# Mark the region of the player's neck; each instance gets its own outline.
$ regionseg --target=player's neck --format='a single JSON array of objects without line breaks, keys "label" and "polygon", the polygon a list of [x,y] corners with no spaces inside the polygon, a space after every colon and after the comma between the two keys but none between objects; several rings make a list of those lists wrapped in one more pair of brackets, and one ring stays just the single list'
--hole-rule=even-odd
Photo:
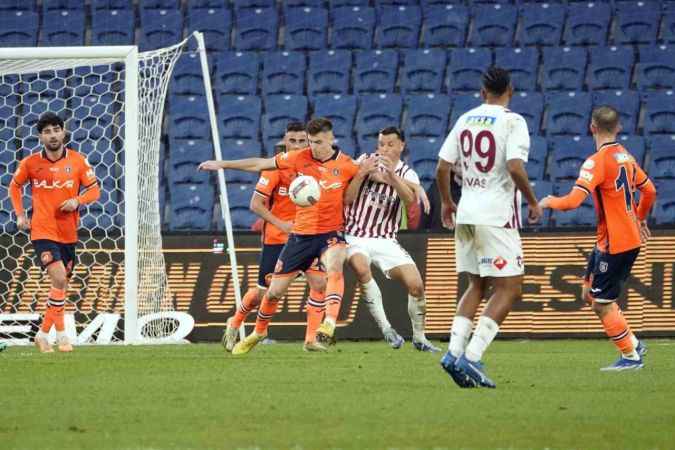
[{"label": "player's neck", "polygon": [[337,150],[335,150],[331,148],[330,150],[322,151],[318,151],[312,148],[312,152],[313,158],[319,161],[325,161],[331,158]]},{"label": "player's neck", "polygon": [[617,138],[616,139],[616,135],[604,135],[596,134],[594,137],[596,145],[596,150],[599,150],[605,145],[616,142]]},{"label": "player's neck", "polygon": [[50,150],[45,146],[44,150],[47,157],[50,161],[56,161],[60,159],[63,155],[65,150],[65,146],[62,146],[57,150],[54,151]]},{"label": "player's neck", "polygon": [[492,97],[488,96],[484,101],[484,104],[490,105],[499,106],[506,108],[507,108],[509,101],[509,99],[505,97]]}]

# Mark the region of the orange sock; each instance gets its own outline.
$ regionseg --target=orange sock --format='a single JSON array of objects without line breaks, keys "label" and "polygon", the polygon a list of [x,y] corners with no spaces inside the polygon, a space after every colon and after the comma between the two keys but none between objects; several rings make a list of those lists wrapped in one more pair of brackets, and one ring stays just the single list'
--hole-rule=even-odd
[{"label": "orange sock", "polygon": [[604,316],[601,320],[606,333],[622,354],[630,354],[635,350],[632,339],[632,333],[625,318],[620,309],[614,302],[611,307],[611,311]]},{"label": "orange sock", "polygon": [[57,332],[62,332],[65,330],[64,321],[64,316],[65,296],[66,292],[64,289],[60,289],[52,287],[50,290],[50,297],[48,303],[48,309],[52,310],[53,314],[53,321]]},{"label": "orange sock", "polygon": [[51,307],[51,306],[48,305],[46,310],[43,316],[43,319],[41,324],[40,329],[43,333],[49,333],[50,330],[54,322],[54,312]]},{"label": "orange sock", "polygon": [[258,288],[250,288],[246,293],[242,299],[242,305],[238,307],[236,312],[230,324],[235,328],[239,328],[250,312],[258,306]]},{"label": "orange sock", "polygon": [[322,321],[325,309],[325,294],[321,292],[310,290],[309,297],[306,304],[307,320],[307,325],[306,329],[305,342],[313,342],[316,338],[316,332]]},{"label": "orange sock", "polygon": [[270,299],[266,294],[263,298],[259,309],[255,326],[255,332],[260,335],[267,334],[267,330],[270,322],[277,310],[278,304],[278,299]]},{"label": "orange sock", "polygon": [[328,272],[327,277],[326,294],[325,298],[326,302],[326,319],[331,320],[335,323],[337,320],[344,291],[344,277],[342,272]]}]

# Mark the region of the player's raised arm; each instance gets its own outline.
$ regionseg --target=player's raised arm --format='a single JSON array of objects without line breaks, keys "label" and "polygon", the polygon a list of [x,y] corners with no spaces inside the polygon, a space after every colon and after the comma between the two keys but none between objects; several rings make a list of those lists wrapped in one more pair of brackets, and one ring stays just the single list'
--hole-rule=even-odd
[{"label": "player's raised arm", "polygon": [[254,172],[260,172],[264,170],[271,170],[277,168],[275,161],[275,158],[258,158],[248,158],[236,160],[222,160],[218,161],[214,160],[205,161],[200,164],[198,169],[205,171],[216,171],[222,169],[230,169]]},{"label": "player's raised arm", "polygon": [[24,232],[30,229],[30,222],[25,213],[22,200],[23,186],[28,180],[28,172],[26,166],[26,161],[24,158],[20,163],[10,183],[9,192],[11,200],[17,219],[17,227]]}]

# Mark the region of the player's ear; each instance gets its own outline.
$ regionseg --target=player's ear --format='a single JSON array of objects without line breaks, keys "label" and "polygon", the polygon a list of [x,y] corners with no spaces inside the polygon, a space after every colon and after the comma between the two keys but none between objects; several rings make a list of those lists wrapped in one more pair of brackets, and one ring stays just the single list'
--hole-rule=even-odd
[{"label": "player's ear", "polygon": [[480,93],[481,98],[485,101],[486,99],[487,101],[487,93],[485,89],[483,88],[481,88]]}]

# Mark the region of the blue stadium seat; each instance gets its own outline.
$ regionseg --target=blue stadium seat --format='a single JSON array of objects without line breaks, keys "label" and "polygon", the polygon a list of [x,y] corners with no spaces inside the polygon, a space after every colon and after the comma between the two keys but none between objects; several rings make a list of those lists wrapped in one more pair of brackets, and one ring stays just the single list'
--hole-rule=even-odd
[{"label": "blue stadium seat", "polygon": [[188,14],[191,10],[202,9],[218,9],[227,8],[230,3],[226,0],[192,0],[187,4],[188,10]]},{"label": "blue stadium seat", "polygon": [[623,131],[629,134],[635,133],[639,116],[640,108],[640,97],[638,93],[634,91],[597,91],[593,93],[593,102],[594,106],[613,106],[620,114]]},{"label": "blue stadium seat", "polygon": [[533,45],[558,46],[561,39],[566,11],[565,5],[546,3],[529,3],[521,6],[520,13],[522,20],[522,25],[518,34],[517,41],[519,45]]},{"label": "blue stadium seat", "polygon": [[646,151],[646,147],[645,140],[642,136],[628,135],[619,135],[618,141],[635,159],[638,164],[642,167],[645,157]]},{"label": "blue stadium seat", "polygon": [[223,51],[230,48],[230,38],[232,26],[232,16],[229,9],[223,8],[211,8],[209,9],[192,9],[188,10],[187,19],[187,33],[189,34],[195,31],[201,31],[204,35],[204,42],[205,46],[208,51]]},{"label": "blue stadium seat", "polygon": [[414,166],[423,161],[430,161],[436,163],[438,160],[438,155],[444,140],[444,137],[439,138],[427,137],[429,138],[419,137],[407,137],[406,147],[408,151],[408,159],[410,164]]},{"label": "blue stadium seat", "polygon": [[[224,159],[242,159],[252,157],[262,157],[266,155],[259,140],[255,139],[227,139],[221,138],[221,151]],[[273,153],[273,149],[267,149],[267,155],[271,156]]]},{"label": "blue stadium seat", "polygon": [[568,93],[550,93],[546,95],[548,105],[547,122],[546,131],[548,135],[586,135],[589,131],[589,122],[592,102],[590,94],[581,92],[570,92]]},{"label": "blue stadium seat", "polygon": [[590,49],[589,80],[589,89],[628,89],[630,85],[632,69],[634,62],[634,55],[633,50],[629,47],[595,47]]},{"label": "blue stadium seat", "polygon": [[332,9],[332,47],[339,49],[371,49],[376,20],[375,15],[375,9],[367,7],[341,7]]},{"label": "blue stadium seat", "polygon": [[313,117],[325,117],[331,120],[333,124],[333,132],[336,137],[342,139],[351,139],[353,131],[357,107],[357,100],[356,96],[348,95],[319,95],[314,98],[313,106],[314,112]]},{"label": "blue stadium seat", "polygon": [[648,139],[650,150],[650,163],[648,172],[651,177],[656,180],[671,180],[675,179],[675,134],[668,136],[652,136]]},{"label": "blue stadium seat", "polygon": [[[597,222],[597,218],[593,204],[592,196],[588,195],[584,201],[577,209],[566,211],[553,211],[552,218],[556,226],[561,227],[587,227],[594,226]],[[554,184],[554,190],[559,195],[566,195],[573,187],[573,182],[570,180]]]},{"label": "blue stadium seat", "polygon": [[85,4],[80,0],[42,0],[42,8],[44,16],[43,17],[47,17],[46,13],[56,11],[84,11]]},{"label": "blue stadium seat", "polygon": [[369,0],[330,0],[330,4],[332,8],[349,7],[365,7],[369,6]]},{"label": "blue stadium seat", "polygon": [[432,184],[435,179],[437,161],[425,160],[420,161],[413,165],[413,168],[417,174],[424,189],[428,191]]},{"label": "blue stadium seat", "polygon": [[139,44],[139,50],[145,51],[170,46],[179,42],[182,38],[183,20],[182,12],[180,10],[148,9],[141,9],[140,19],[141,29],[141,38]]},{"label": "blue stadium seat", "polygon": [[151,9],[161,10],[178,9],[180,8],[180,0],[140,0],[140,9],[144,10]]},{"label": "blue stadium seat", "polygon": [[510,46],[512,45],[518,18],[518,11],[516,6],[502,3],[495,4],[479,4],[473,7],[473,14],[474,18],[473,29],[469,41],[470,45],[479,46]]},{"label": "blue stadium seat", "polygon": [[532,92],[517,92],[514,95],[509,106],[509,109],[523,116],[527,123],[530,134],[539,134],[544,106],[544,99],[542,93]]},{"label": "blue stadium seat", "polygon": [[262,108],[260,97],[254,96],[241,96],[221,95],[218,100],[218,118],[220,122],[219,130],[222,137],[226,138],[235,139],[241,138],[259,140],[260,124],[260,119]]},{"label": "blue stadium seat", "polygon": [[618,3],[615,17],[616,27],[614,42],[621,45],[628,44],[638,44],[655,43],[659,30],[659,23],[661,18],[660,7],[660,2],[634,2]]},{"label": "blue stadium seat", "polygon": [[639,52],[640,61],[636,66],[636,76],[637,86],[639,90],[658,89],[671,89],[675,88],[675,47],[663,45],[659,46],[641,46]]},{"label": "blue stadium seat", "polygon": [[9,11],[0,14],[0,46],[7,47],[33,47],[37,45],[39,24],[39,17],[37,13],[30,11]]},{"label": "blue stadium seat", "polygon": [[[365,95],[361,96],[361,103],[357,114],[355,127],[359,140],[360,147],[363,142],[367,142],[368,146],[373,145],[369,140],[376,140],[380,130],[386,127],[393,126],[399,126],[402,110],[402,99],[399,95],[391,94],[381,94],[377,95]],[[363,146],[360,152],[364,152]]]},{"label": "blue stadium seat", "polygon": [[172,83],[170,87],[172,94],[200,96],[205,95],[202,72],[200,59],[197,53],[188,53],[179,58],[174,68],[172,75]]},{"label": "blue stadium seat", "polygon": [[247,183],[239,183],[231,182],[228,178],[227,189],[229,207],[232,209],[239,208],[244,208],[248,209],[250,204],[251,198],[255,191],[255,185]]},{"label": "blue stadium seat", "polygon": [[102,9],[98,10],[94,9],[92,12],[92,24],[91,45],[130,45],[134,44],[135,20],[133,9]]},{"label": "blue stadium seat", "polygon": [[28,11],[33,12],[37,10],[36,4],[36,0],[0,0],[0,11],[3,11],[3,14],[8,13],[12,13],[18,11]]},{"label": "blue stadium seat", "polygon": [[[89,95],[111,95],[111,87],[118,77],[115,73],[110,71],[108,66],[101,65],[99,66],[84,66],[78,67],[73,70],[73,76],[68,78],[68,84],[73,90],[73,97],[71,101],[80,104],[79,98]],[[65,78],[65,72],[58,72]]]},{"label": "blue stadium seat", "polygon": [[552,166],[550,171],[551,179],[557,181],[565,179],[576,180],[579,176],[579,172],[583,163],[595,148],[592,139],[588,137],[578,139],[578,141],[573,138],[556,138],[553,142],[554,147],[552,151]]},{"label": "blue stadium seat", "polygon": [[663,189],[659,189],[658,192],[656,201],[652,215],[654,223],[658,225],[671,225],[675,224],[675,188],[672,186],[667,186]]},{"label": "blue stadium seat", "polygon": [[571,3],[568,8],[568,17],[563,38],[565,45],[605,45],[607,41],[608,30],[611,19],[611,8],[609,4],[597,2]]},{"label": "blue stadium seat", "polygon": [[298,8],[291,8],[287,7],[285,18],[285,32],[284,45],[287,50],[318,50],[326,48],[327,42],[328,18],[328,11],[323,8],[312,8],[308,7]]},{"label": "blue stadium seat", "polygon": [[240,10],[262,8],[275,8],[275,0],[232,0],[231,3],[233,3],[235,10]]},{"label": "blue stadium seat", "polygon": [[184,183],[190,183],[205,184],[209,182],[209,173],[207,172],[198,170],[198,167],[201,161],[195,161],[188,159],[179,160],[173,161],[173,153],[169,164],[168,179],[171,184]]},{"label": "blue stadium seat", "polygon": [[179,139],[171,138],[169,142],[170,153],[169,158],[170,163],[174,164],[186,162],[199,163],[206,160],[215,159],[214,151],[210,139]]},{"label": "blue stadium seat", "polygon": [[[530,224],[528,220],[528,213],[527,202],[523,200],[521,204],[521,227],[527,229],[533,229],[547,227],[550,225],[551,210],[549,209],[544,210],[544,214],[538,223]],[[535,192],[535,196],[539,199],[554,193],[553,188],[553,184],[549,181],[530,179],[530,184]]]},{"label": "blue stadium seat", "polygon": [[547,90],[581,90],[584,84],[588,55],[586,49],[577,47],[554,47],[543,49],[543,88]]},{"label": "blue stadium seat", "polygon": [[171,231],[192,230],[206,230],[210,229],[213,213],[214,197],[214,188],[209,184],[178,184],[176,185],[170,185],[171,205],[171,211],[169,227]]},{"label": "blue stadium seat", "polygon": [[434,5],[425,9],[423,26],[422,39],[424,46],[431,47],[462,47],[465,45],[468,26],[470,22],[468,10],[466,6],[455,4],[450,4],[446,5]]},{"label": "blue stadium seat", "polygon": [[533,136],[531,139],[530,148],[527,162],[525,166],[530,180],[543,180],[545,175],[545,170],[548,154],[547,142],[545,138],[537,136]]},{"label": "blue stadium seat", "polygon": [[530,47],[526,48],[497,48],[495,51],[495,63],[496,65],[509,70],[514,88],[519,91],[532,91],[537,90],[538,68],[538,63],[539,55],[537,49]]},{"label": "blue stadium seat", "polygon": [[265,98],[265,113],[262,117],[262,123],[263,139],[267,141],[272,138],[281,139],[285,133],[288,122],[294,121],[305,122],[308,114],[308,102],[307,97],[303,96],[281,95],[270,95]]},{"label": "blue stadium seat", "polygon": [[256,95],[258,88],[258,74],[260,66],[260,60],[258,54],[254,52],[225,52],[216,57],[216,69],[214,70],[215,84],[215,89],[218,94],[227,94]]},{"label": "blue stadium seat", "polygon": [[133,12],[133,0],[92,0],[92,14],[96,11],[109,10],[125,10]]},{"label": "blue stadium seat", "polygon": [[187,139],[192,138],[203,138],[210,135],[210,127],[207,106],[203,96],[172,96],[169,102],[169,136],[175,138],[183,138]]},{"label": "blue stadium seat", "polygon": [[355,142],[353,138],[349,137],[343,138],[336,138],[334,142],[334,146],[336,146],[344,153],[348,155],[353,158],[358,155],[358,147]]},{"label": "blue stadium seat", "polygon": [[375,6],[381,9],[385,7],[398,6],[414,6],[419,4],[418,0],[374,0]]},{"label": "blue stadium seat", "polygon": [[347,94],[349,90],[352,58],[351,52],[347,50],[329,50],[327,51],[319,51],[310,53],[309,60],[309,67],[307,75],[308,83],[308,92],[310,95],[323,94]]},{"label": "blue stadium seat", "polygon": [[262,83],[262,91],[263,95],[278,94],[303,95],[304,91],[306,63],[305,57],[302,52],[287,52],[269,52],[264,55],[263,60]]},{"label": "blue stadium seat", "polygon": [[446,134],[449,116],[451,102],[450,97],[445,95],[431,94],[426,95],[415,95],[406,97],[407,115],[404,127],[407,136],[412,137],[434,138],[443,139]]},{"label": "blue stadium seat", "polygon": [[395,50],[387,49],[385,50],[378,50],[356,53],[356,63],[354,71],[354,92],[358,94],[365,93],[393,93],[398,69],[398,54]]},{"label": "blue stadium seat", "polygon": [[662,33],[661,38],[665,43],[675,44],[675,12],[671,12],[663,15],[662,28]]},{"label": "blue stadium seat", "polygon": [[238,230],[250,230],[252,226],[256,221],[259,217],[255,213],[251,212],[248,208],[237,208],[230,211],[233,229]]},{"label": "blue stadium seat", "polygon": [[645,95],[644,122],[644,129],[646,133],[652,134],[656,133],[660,134],[664,133],[671,134],[675,134],[675,96],[671,90],[664,92],[651,92]]},{"label": "blue stadium seat", "polygon": [[478,106],[482,104],[482,100],[478,93],[472,94],[456,95],[453,97],[453,101],[452,112],[450,118],[450,129],[452,129],[461,115]]},{"label": "blue stadium seat", "polygon": [[276,48],[277,44],[278,20],[276,10],[272,7],[267,8],[256,8],[236,9],[236,16],[234,48],[238,50],[272,50]]},{"label": "blue stadium seat", "polygon": [[[284,8],[319,8],[324,6],[324,0],[285,0],[283,3]],[[335,6],[335,2],[331,2],[332,5]]]},{"label": "blue stadium seat", "polygon": [[437,93],[441,91],[443,82],[447,53],[441,49],[413,49],[404,52],[404,62],[402,70],[401,87],[401,92],[408,94],[413,93]]},{"label": "blue stadium seat", "polygon": [[379,47],[384,48],[394,47],[399,48],[417,48],[419,38],[421,22],[421,11],[419,6],[389,6],[387,7],[382,7],[379,12],[379,24],[376,30],[376,41]]},{"label": "blue stadium seat", "polygon": [[446,74],[448,91],[479,91],[481,84],[481,75],[488,67],[492,65],[492,54],[489,49],[485,49],[464,48],[462,49],[455,49],[451,51],[449,63]]}]

